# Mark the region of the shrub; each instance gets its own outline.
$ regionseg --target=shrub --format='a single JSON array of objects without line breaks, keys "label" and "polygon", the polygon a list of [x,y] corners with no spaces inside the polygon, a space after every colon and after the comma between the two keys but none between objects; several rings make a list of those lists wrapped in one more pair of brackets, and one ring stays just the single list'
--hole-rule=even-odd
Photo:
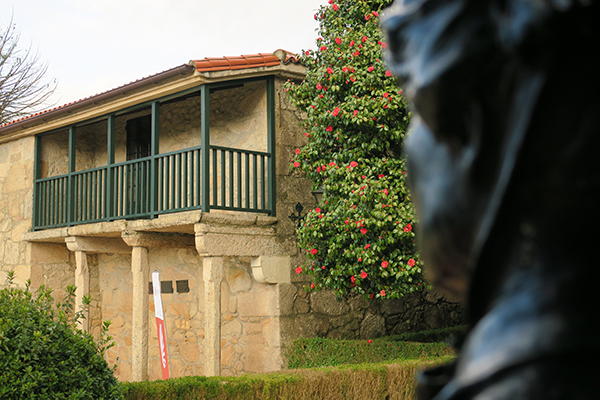
[{"label": "shrub", "polygon": [[[74,287],[68,287],[65,301],[56,305],[49,289],[43,287],[34,292],[30,291],[28,285],[24,290],[12,286],[12,275],[9,275],[9,287],[0,290],[0,399],[88,399],[93,400],[122,398],[119,385],[107,363],[102,357],[103,353],[110,344],[110,338],[106,337],[97,344],[90,335],[73,327],[82,314],[73,311]],[[108,324],[104,323],[104,333],[108,328]]]},{"label": "shrub", "polygon": [[395,298],[421,289],[426,286],[422,278],[420,259],[416,251],[414,240],[415,215],[406,184],[406,166],[402,156],[402,145],[409,120],[407,104],[395,80],[382,62],[382,49],[386,46],[378,21],[382,9],[391,4],[392,0],[333,0],[320,8],[315,17],[320,23],[317,49],[306,51],[300,55],[301,62],[308,68],[303,82],[289,82],[286,87],[294,104],[306,113],[305,124],[307,144],[293,151],[290,168],[301,172],[313,181],[315,187],[324,189],[323,202],[309,212],[298,230],[298,242],[307,253],[308,263],[295,269],[297,273],[309,273],[314,289],[328,288],[340,295],[361,294],[376,298]]}]

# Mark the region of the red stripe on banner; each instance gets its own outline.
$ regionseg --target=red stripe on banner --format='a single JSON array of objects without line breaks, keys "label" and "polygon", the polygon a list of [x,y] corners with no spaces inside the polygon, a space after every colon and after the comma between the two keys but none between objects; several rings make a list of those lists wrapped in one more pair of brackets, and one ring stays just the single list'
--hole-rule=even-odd
[{"label": "red stripe on banner", "polygon": [[155,318],[156,323],[158,340],[159,344],[159,355],[161,364],[162,378],[165,379],[169,379],[169,373],[168,358],[166,342],[166,330],[165,325],[163,320],[159,318]]}]

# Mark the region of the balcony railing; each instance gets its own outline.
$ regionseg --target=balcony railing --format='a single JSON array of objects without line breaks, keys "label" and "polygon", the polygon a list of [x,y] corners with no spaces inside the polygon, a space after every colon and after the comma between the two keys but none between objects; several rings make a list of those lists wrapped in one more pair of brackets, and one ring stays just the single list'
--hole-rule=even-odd
[{"label": "balcony railing", "polygon": [[[274,206],[272,187],[271,153],[215,146],[208,146],[208,152],[203,152],[201,145],[181,150],[52,177],[35,179],[33,228],[36,230],[121,219],[153,218],[160,214],[199,209],[218,209],[272,214]],[[208,162],[203,162],[203,153],[208,155]]]},{"label": "balcony railing", "polygon": [[[217,209],[275,214],[275,77],[266,75],[244,79],[206,84],[132,106],[91,120],[79,122],[64,128],[68,133],[68,173],[63,175],[41,178],[42,136],[57,132],[51,131],[36,135],[35,146],[33,221],[32,229],[36,230],[121,219],[153,218],[161,214],[198,209],[206,212],[212,209]],[[215,90],[238,87],[245,82],[266,81],[267,144],[265,152],[215,146],[210,145],[210,94]],[[196,93],[200,95],[200,146],[192,147],[167,153],[159,153],[159,108],[161,104]],[[145,108],[151,108],[151,156],[115,164],[115,117]],[[101,167],[76,171],[76,139],[75,130],[79,126],[106,119],[107,164]]]}]

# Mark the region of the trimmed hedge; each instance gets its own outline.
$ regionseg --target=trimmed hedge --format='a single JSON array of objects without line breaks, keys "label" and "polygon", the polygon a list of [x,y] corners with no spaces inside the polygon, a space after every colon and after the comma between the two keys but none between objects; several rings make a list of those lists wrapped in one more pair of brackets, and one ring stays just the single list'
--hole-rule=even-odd
[{"label": "trimmed hedge", "polygon": [[390,341],[386,338],[375,339],[370,342],[366,340],[345,340],[318,338],[302,338],[295,341],[285,350],[289,368],[308,368],[340,365],[345,364],[372,363],[398,361],[412,359],[429,359],[453,355],[452,349],[446,343],[423,343]]},{"label": "trimmed hedge", "polygon": [[128,383],[121,384],[127,400],[193,400],[200,399],[223,400],[272,400],[276,399],[303,400],[323,399],[334,400],[374,400],[383,399],[396,400],[413,399],[415,395],[415,375],[417,370],[449,360],[450,356],[431,360],[409,360],[394,364],[362,364],[325,368],[287,371],[283,373],[252,375],[237,377],[189,377],[160,381]]}]

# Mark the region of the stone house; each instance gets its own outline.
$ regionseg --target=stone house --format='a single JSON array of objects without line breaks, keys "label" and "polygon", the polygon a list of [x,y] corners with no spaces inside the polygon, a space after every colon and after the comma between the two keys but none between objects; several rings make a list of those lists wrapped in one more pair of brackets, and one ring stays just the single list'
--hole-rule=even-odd
[{"label": "stone house", "polygon": [[[295,245],[293,224],[287,217],[297,202],[311,205],[310,183],[288,172],[290,153],[304,142],[298,113],[288,102],[281,86],[286,79],[302,79],[305,69],[287,52],[280,50],[273,53],[197,60],[90,97],[0,126],[0,271],[13,270],[21,283],[31,279],[33,288],[43,284],[53,288],[59,298],[68,284],[77,285],[76,301],[79,308],[85,295],[92,299],[83,328],[98,336],[103,319],[112,322],[109,332],[117,343],[106,355],[121,380],[159,379],[161,373],[149,283],[152,270],[160,271],[166,322],[171,376],[200,375],[230,375],[277,370],[285,366],[283,346],[297,336],[370,337],[402,330],[435,326],[446,322],[422,320],[421,304],[404,301],[374,305],[359,297],[342,303],[327,292],[309,294],[302,289],[302,281],[290,271],[303,257]],[[441,320],[448,315],[440,299],[429,299]]]}]

